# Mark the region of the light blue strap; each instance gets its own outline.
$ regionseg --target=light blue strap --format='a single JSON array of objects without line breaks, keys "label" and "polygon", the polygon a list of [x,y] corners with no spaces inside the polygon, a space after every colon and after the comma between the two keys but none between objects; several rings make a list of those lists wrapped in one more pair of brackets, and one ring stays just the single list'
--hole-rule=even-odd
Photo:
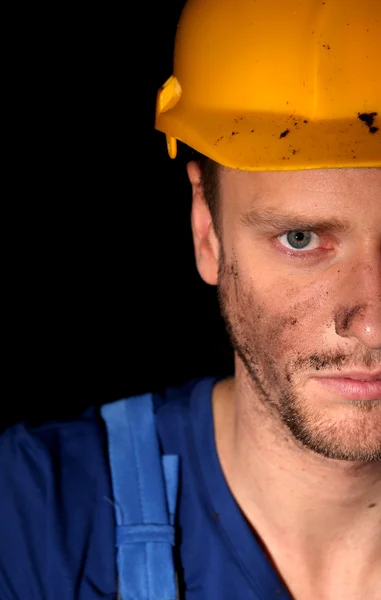
[{"label": "light blue strap", "polygon": [[167,494],[167,503],[169,514],[169,523],[174,526],[176,509],[179,475],[179,457],[176,455],[164,455],[162,458],[162,462]]},{"label": "light blue strap", "polygon": [[174,529],[173,525],[177,498],[178,478],[178,456],[161,456],[157,436],[152,399],[151,394],[125,399],[101,406],[101,413],[106,425],[108,439],[109,455],[117,523],[116,531],[117,563],[121,596],[122,600],[176,600],[175,570],[173,560]]},{"label": "light blue strap", "polygon": [[144,542],[142,543],[151,542],[166,542],[173,546],[174,544],[174,528],[170,525],[167,526],[163,525],[137,525],[123,526],[121,525],[117,527],[116,536],[116,546],[121,546],[127,543]]}]

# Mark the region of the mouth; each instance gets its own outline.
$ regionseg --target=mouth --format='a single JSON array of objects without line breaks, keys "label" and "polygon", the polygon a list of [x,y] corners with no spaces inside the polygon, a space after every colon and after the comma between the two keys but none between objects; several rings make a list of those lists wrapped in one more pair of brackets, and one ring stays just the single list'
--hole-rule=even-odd
[{"label": "mouth", "polygon": [[350,372],[344,372],[334,373],[327,376],[327,377],[332,378],[340,378],[350,379],[358,381],[377,381],[381,380],[381,371],[375,372],[374,373],[359,371],[352,371]]},{"label": "mouth", "polygon": [[374,373],[356,372],[351,372],[345,373],[341,372],[325,376],[320,376],[312,378],[319,384],[326,389],[348,399],[355,400],[381,400],[381,372]]}]

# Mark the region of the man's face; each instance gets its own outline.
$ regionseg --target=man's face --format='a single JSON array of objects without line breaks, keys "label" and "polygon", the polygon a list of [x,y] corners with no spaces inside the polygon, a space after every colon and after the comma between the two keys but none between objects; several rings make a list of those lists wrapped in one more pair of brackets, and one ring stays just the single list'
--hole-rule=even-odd
[{"label": "man's face", "polygon": [[381,459],[381,394],[368,392],[357,395],[325,387],[321,378],[336,375],[343,377],[351,372],[381,373],[381,168],[300,171],[278,173],[247,173],[226,169],[221,169],[221,194],[222,226],[218,286],[221,308],[236,352],[237,370],[243,372],[261,405],[271,417],[287,426],[295,438],[305,446],[326,457],[342,460],[369,461]]}]

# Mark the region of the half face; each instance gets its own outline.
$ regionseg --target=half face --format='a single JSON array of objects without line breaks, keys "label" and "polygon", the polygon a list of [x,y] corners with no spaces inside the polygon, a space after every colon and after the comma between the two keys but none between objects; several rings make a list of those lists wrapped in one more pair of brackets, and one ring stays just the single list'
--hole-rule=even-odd
[{"label": "half face", "polygon": [[290,172],[250,173],[221,169],[221,192],[222,228],[218,261],[218,287],[221,307],[235,351],[237,373],[248,379],[254,402],[260,403],[267,413],[306,447],[329,458],[352,461],[373,461],[381,458],[381,169],[337,169]]}]

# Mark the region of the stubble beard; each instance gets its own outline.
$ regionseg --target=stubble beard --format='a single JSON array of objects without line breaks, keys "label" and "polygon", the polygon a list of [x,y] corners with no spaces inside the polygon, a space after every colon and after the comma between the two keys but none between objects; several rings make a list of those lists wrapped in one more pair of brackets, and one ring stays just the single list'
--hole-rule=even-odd
[{"label": "stubble beard", "polygon": [[237,262],[233,254],[232,262],[227,266],[222,253],[219,265],[218,297],[221,311],[229,337],[236,355],[241,362],[255,392],[255,400],[273,421],[289,432],[297,444],[326,458],[341,461],[368,463],[381,460],[381,423],[380,414],[381,406],[379,401],[347,401],[341,417],[335,417],[308,404],[298,392],[295,382],[295,377],[306,369],[308,365],[321,363],[334,370],[350,362],[350,357],[337,353],[324,353],[290,358],[282,369],[277,358],[277,342],[276,325],[266,327],[270,319],[265,313],[265,309],[244,289],[239,275]]}]

